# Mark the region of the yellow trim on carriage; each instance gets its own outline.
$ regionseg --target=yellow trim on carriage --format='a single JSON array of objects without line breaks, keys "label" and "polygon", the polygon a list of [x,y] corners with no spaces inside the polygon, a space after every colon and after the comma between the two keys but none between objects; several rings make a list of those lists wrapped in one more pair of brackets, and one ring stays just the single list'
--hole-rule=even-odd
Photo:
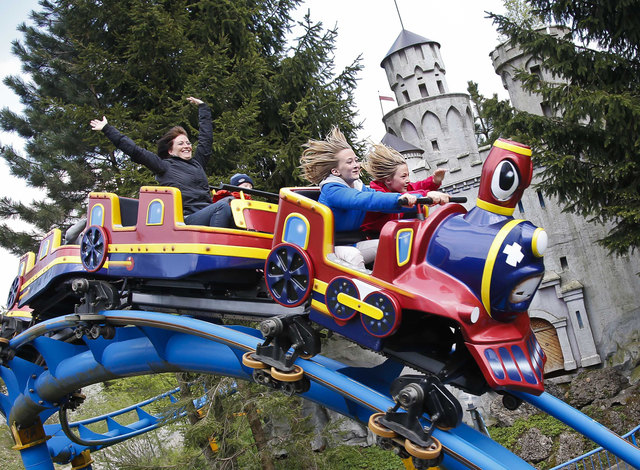
[{"label": "yellow trim on carriage", "polygon": [[361,300],[344,293],[340,292],[337,296],[337,301],[341,304],[353,309],[364,315],[368,316],[376,320],[380,320],[384,317],[382,310]]},{"label": "yellow trim on carriage", "polygon": [[148,244],[110,244],[108,247],[108,253],[151,253],[180,254],[200,254],[222,256],[248,258],[266,259],[271,250],[262,248],[196,243],[180,243],[176,244],[160,243],[152,243]]},{"label": "yellow trim on carriage", "polygon": [[4,316],[7,317],[23,318],[24,319],[31,320],[33,315],[29,312],[18,310],[12,310],[5,313]]},{"label": "yellow trim on carriage", "polygon": [[326,305],[312,298],[311,303],[311,307],[323,314],[327,315],[328,316],[333,317],[326,307]]},{"label": "yellow trim on carriage", "polygon": [[[333,214],[329,207],[312,199],[297,194],[289,188],[282,188],[280,191],[280,197],[286,201],[293,203],[313,213],[318,213],[324,220],[324,227],[322,253],[325,260],[328,264],[332,264],[339,265],[330,261],[326,260],[326,256],[333,251],[333,243],[328,242],[334,240],[334,229]],[[359,273],[355,269],[350,272]]]},{"label": "yellow trim on carriage", "polygon": [[241,192],[242,199],[235,198],[230,201],[230,205],[235,224],[239,227],[246,228],[246,223],[243,211],[246,209],[252,209],[270,212],[277,213],[279,205],[262,201],[253,201],[255,200],[244,199],[244,193]]},{"label": "yellow trim on carriage", "polygon": [[[412,248],[414,240],[414,232],[413,228],[404,228],[398,230],[395,235],[396,249],[396,258],[397,266],[401,267],[405,265],[410,261],[412,252]],[[409,243],[407,252],[402,260],[400,258],[400,239],[402,234],[409,233]]]},{"label": "yellow trim on carriage", "polygon": [[22,285],[22,289],[28,286],[49,270],[54,266],[60,264],[81,264],[80,256],[62,256],[54,259],[43,268],[39,271],[31,278]]},{"label": "yellow trim on carriage", "polygon": [[329,284],[325,282],[318,279],[314,279],[313,290],[325,296],[328,285]]},{"label": "yellow trim on carriage", "polygon": [[18,274],[23,276],[32,270],[35,265],[36,256],[34,252],[28,252],[21,256],[19,265]]},{"label": "yellow trim on carriage", "polygon": [[504,225],[495,237],[490,247],[485,263],[482,277],[481,292],[482,302],[488,315],[491,316],[490,303],[490,287],[495,263],[501,246],[504,241],[513,228],[526,220],[522,219],[514,219]]},{"label": "yellow trim on carriage", "polygon": [[[164,225],[165,215],[165,208],[164,201],[158,198],[154,198],[147,206],[146,210],[145,225],[151,226]],[[151,218],[151,210],[154,203],[159,203],[161,208],[160,217],[159,222],[150,222]]]},{"label": "yellow trim on carriage", "polygon": [[[283,225],[282,237],[282,241],[285,242],[295,244],[304,250],[307,250],[311,231],[311,227],[307,217],[297,212],[293,212],[288,214]],[[287,233],[287,229],[289,228],[288,223],[291,218],[295,218],[301,221],[305,224],[305,238],[302,246],[294,242],[289,240],[284,240]]]}]

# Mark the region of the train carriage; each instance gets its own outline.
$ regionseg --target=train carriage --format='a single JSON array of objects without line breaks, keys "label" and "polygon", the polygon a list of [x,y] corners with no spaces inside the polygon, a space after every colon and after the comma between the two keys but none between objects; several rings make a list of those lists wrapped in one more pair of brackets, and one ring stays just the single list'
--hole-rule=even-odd
[{"label": "train carriage", "polygon": [[[544,391],[543,374],[546,357],[531,329],[527,310],[544,274],[543,256],[547,243],[545,231],[527,221],[513,218],[513,212],[532,175],[531,150],[519,143],[498,139],[484,163],[476,205],[469,211],[459,204],[448,203],[424,219],[404,219],[387,222],[380,234],[377,256],[371,269],[361,271],[340,262],[334,254],[334,246],[353,243],[348,234],[335,234],[332,210],[318,202],[319,188],[281,188],[277,204],[241,198],[231,202],[236,229],[184,225],[180,190],[164,187],[142,187],[138,199],[122,198],[110,193],[90,193],[86,220],[64,236],[55,228],[41,242],[39,252],[23,255],[7,303],[12,311],[31,309],[36,321],[72,312],[91,313],[112,309],[133,308],[220,317],[231,315],[245,319],[260,319],[264,342],[242,359],[257,382],[300,394],[306,390],[304,372],[295,363],[297,357],[310,357],[320,352],[319,330],[325,328],[418,371],[421,375],[397,377],[391,392],[405,412],[390,411],[369,421],[373,432],[383,437],[392,432],[407,438],[409,453],[429,461],[438,456],[430,430],[419,425],[418,418],[426,411],[442,427],[455,427],[461,418],[461,406],[442,384],[450,384],[477,396],[492,388],[508,397],[510,389],[538,395]],[[3,320],[3,335],[15,334],[19,329],[8,315]]]},{"label": "train carriage", "polygon": [[55,228],[42,240],[38,254],[28,253],[21,257],[18,276],[14,282],[8,300],[8,307],[27,305],[43,318],[73,312],[81,294],[74,292],[71,280],[79,277],[92,280],[102,280],[117,284],[118,295],[124,290],[132,289],[135,295],[142,298],[171,294],[171,299],[165,307],[188,308],[191,304],[186,299],[199,296],[214,298],[216,294],[249,290],[255,291],[261,277],[261,271],[272,244],[272,229],[278,205],[259,201],[240,199],[233,201],[232,208],[237,224],[245,227],[232,229],[188,225],[184,224],[180,191],[170,187],[142,187],[139,199],[123,198],[111,193],[90,193],[86,220],[80,223],[81,234],[66,233],[64,245],[61,231]]}]

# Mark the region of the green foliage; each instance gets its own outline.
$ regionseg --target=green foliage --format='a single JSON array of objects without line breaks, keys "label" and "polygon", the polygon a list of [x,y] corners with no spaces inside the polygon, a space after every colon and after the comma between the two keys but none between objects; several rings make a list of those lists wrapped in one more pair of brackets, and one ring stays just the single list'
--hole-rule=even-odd
[{"label": "green foliage", "polygon": [[477,83],[469,81],[467,90],[469,94],[475,110],[475,117],[474,130],[477,142],[479,146],[491,144],[502,135],[501,123],[509,120],[513,114],[513,109],[506,100],[499,100],[496,93],[490,98],[486,98],[479,92]]},{"label": "green foliage", "polygon": [[489,427],[489,431],[491,438],[507,449],[514,450],[518,440],[525,432],[532,428],[537,428],[545,435],[552,438],[559,436],[563,432],[567,431],[571,429],[556,419],[546,414],[540,413],[532,416],[526,419],[519,418],[514,422],[513,426],[505,427]]},{"label": "green foliage", "polygon": [[[399,457],[376,446],[365,448],[337,444],[339,422],[325,429],[325,436],[331,445],[323,452],[313,452],[310,445],[316,431],[301,410],[303,400],[298,397],[289,397],[254,384],[236,383],[234,379],[190,374],[182,379],[191,381],[191,395],[170,406],[167,399],[156,405],[146,406],[144,410],[155,415],[176,410],[207,391],[209,402],[202,410],[202,418],[192,421],[182,419],[153,431],[101,450],[92,454],[97,466],[109,470],[143,470],[151,468],[204,470],[212,468],[223,469],[263,470],[252,432],[248,424],[248,414],[254,406],[270,440],[267,448],[271,456],[276,470],[296,470],[319,469],[346,470],[358,469],[377,470],[400,470],[405,468]],[[174,374],[160,374],[127,378],[84,389],[88,399],[68,418],[72,422],[101,415],[124,408],[175,388],[177,382]],[[7,470],[20,470],[22,466],[15,450],[7,426],[0,434],[0,467]],[[117,421],[123,425],[138,420],[133,412],[130,417],[117,417]],[[209,440],[214,437],[219,448],[216,453],[210,451]],[[95,432],[107,432],[95,425],[89,425]],[[53,422],[58,415],[53,415],[49,422]]]},{"label": "green foliage", "polygon": [[[252,384],[242,382],[234,384],[234,380],[229,378],[203,377],[207,385],[209,404],[203,410],[203,418],[192,425],[184,423],[181,429],[184,436],[184,453],[167,454],[162,468],[168,468],[179,461],[189,468],[240,468],[244,470],[262,470],[259,452],[252,430],[249,425],[249,414],[256,411],[268,440],[267,450],[276,470],[345,469],[400,470],[404,467],[400,459],[391,452],[375,447],[365,449],[349,446],[330,447],[322,452],[311,452],[311,441],[316,434],[309,419],[302,411],[303,400],[298,397],[292,397]],[[219,450],[213,453],[201,453],[202,446],[207,445],[211,437],[215,438]],[[330,427],[324,431],[329,442],[335,443],[338,433],[335,428]],[[277,454],[284,457],[276,459]]]},{"label": "green foliage", "polygon": [[506,11],[504,16],[514,23],[525,24],[534,29],[544,26],[544,21],[525,0],[502,0]]},{"label": "green foliage", "polygon": [[[185,429],[185,442],[188,448],[199,449],[210,437],[214,437],[219,448],[216,452],[208,456],[209,463],[216,468],[232,468],[230,462],[237,468],[261,470],[259,450],[249,423],[251,413],[256,413],[266,437],[269,441],[266,451],[272,458],[277,453],[286,455],[287,466],[277,468],[293,468],[289,465],[300,465],[296,468],[313,468],[315,459],[310,450],[310,441],[313,436],[313,431],[308,419],[303,417],[301,412],[302,400],[296,397],[289,397],[253,384],[239,383],[233,388],[233,379],[207,378],[210,402],[203,419]],[[234,393],[223,393],[232,389]]]},{"label": "green foliage", "polygon": [[10,428],[3,424],[0,431],[0,467],[4,470],[25,470],[21,460],[18,455],[18,452],[12,448],[15,444],[11,435]]},{"label": "green foliage", "polygon": [[534,149],[536,164],[544,168],[543,179],[539,187],[548,195],[557,197],[567,210],[602,223],[611,223],[613,227],[601,243],[613,253],[624,254],[640,247],[640,91],[640,83],[637,79],[640,69],[640,20],[637,13],[640,3],[636,0],[623,3],[611,1],[585,3],[573,0],[528,0],[531,10],[549,23],[567,26],[568,36],[554,36],[503,16],[491,15],[499,31],[526,53],[540,59],[544,74],[522,70],[516,76],[528,91],[539,94],[554,112],[552,116],[539,116],[522,112],[484,111],[503,136],[530,143]]},{"label": "green foliage", "polygon": [[[175,388],[178,386],[174,373],[165,373],[163,374],[158,374],[130,377],[113,381],[105,382],[104,387],[103,396],[105,401],[116,409],[123,408],[137,402],[157,396]],[[155,413],[160,409],[149,407],[150,412]]]},{"label": "green foliage", "polygon": [[318,468],[325,468],[335,470],[350,470],[354,469],[373,470],[401,470],[406,468],[399,457],[392,452],[383,450],[378,447],[373,447],[363,448],[343,445],[338,447],[332,448],[324,452],[323,456],[323,464]]},{"label": "green foliage", "polygon": [[17,254],[34,248],[42,234],[54,227],[66,227],[82,216],[89,191],[111,191],[134,197],[140,186],[154,182],[150,172],[130,163],[102,134],[90,130],[89,121],[102,115],[141,146],[154,151],[156,140],[172,125],[183,125],[194,141],[197,130],[197,111],[185,101],[188,96],[200,97],[212,107],[214,130],[213,152],[207,171],[214,186],[239,170],[251,174],[260,189],[273,191],[282,186],[298,184],[297,167],[302,144],[310,137],[321,138],[337,123],[352,141],[359,126],[354,121],[353,92],[360,67],[358,58],[342,71],[334,71],[333,52],[337,32],[313,23],[308,16],[302,23],[300,36],[290,43],[286,38],[293,24],[290,13],[301,0],[201,0],[197,2],[145,0],[44,0],[39,11],[32,14],[33,24],[20,26],[24,39],[13,43],[13,50],[31,80],[9,75],[4,83],[18,95],[25,107],[23,115],[5,108],[0,111],[0,128],[26,139],[25,155],[6,145],[0,151],[13,174],[31,186],[42,189],[43,199],[27,206],[7,197],[0,200],[0,217],[23,220],[35,227],[29,231],[11,230],[1,223],[0,244]]}]

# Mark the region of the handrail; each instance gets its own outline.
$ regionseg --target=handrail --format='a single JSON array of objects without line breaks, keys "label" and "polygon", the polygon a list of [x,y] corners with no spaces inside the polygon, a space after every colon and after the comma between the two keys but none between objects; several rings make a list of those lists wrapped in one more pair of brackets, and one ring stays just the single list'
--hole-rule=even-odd
[{"label": "handrail", "polygon": [[[587,459],[591,460],[591,469],[602,468],[602,462],[599,456],[597,461],[600,465],[596,467],[592,457],[599,453],[604,452],[607,459],[607,468],[613,468],[608,456],[609,452],[604,450],[603,447],[599,447],[553,468],[550,470],[556,470],[569,469],[573,464],[575,468],[579,468],[578,464],[582,464],[582,468],[587,469],[588,464]],[[633,444],[637,446],[638,445],[636,433],[640,434],[640,424],[630,431],[620,437],[628,440]],[[616,470],[619,469],[626,470],[627,468],[631,470],[635,468],[631,466],[623,461],[618,462],[619,458],[612,454],[611,454],[615,460]],[[619,467],[621,462],[625,467]]]}]

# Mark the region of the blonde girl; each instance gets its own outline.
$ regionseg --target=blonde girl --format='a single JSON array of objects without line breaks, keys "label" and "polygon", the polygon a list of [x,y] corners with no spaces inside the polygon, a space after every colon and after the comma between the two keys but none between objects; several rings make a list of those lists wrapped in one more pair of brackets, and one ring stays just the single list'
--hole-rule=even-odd
[{"label": "blonde girl", "polygon": [[[421,196],[426,196],[432,198],[434,204],[443,204],[449,202],[449,195],[435,190],[439,188],[444,178],[446,170],[442,169],[437,169],[432,176],[420,181],[411,183],[409,170],[404,158],[399,152],[383,144],[374,144],[365,158],[364,168],[373,180],[370,185],[372,189],[385,193],[417,193]],[[377,212],[368,212],[360,229],[371,234],[379,234],[386,221],[398,219],[398,214],[388,214]]]},{"label": "blonde girl", "polygon": [[[358,231],[367,211],[402,212],[402,207],[399,202],[401,196],[406,197],[407,207],[413,207],[417,198],[412,194],[381,193],[365,186],[360,179],[360,162],[353,150],[340,130],[335,126],[324,140],[310,140],[304,145],[305,149],[300,160],[300,167],[303,177],[315,185],[319,185],[321,189],[319,202],[328,206],[334,215],[335,232]],[[338,258],[360,269],[364,269],[365,265],[374,261],[378,240],[364,240],[353,246],[335,246],[335,253]]]}]

